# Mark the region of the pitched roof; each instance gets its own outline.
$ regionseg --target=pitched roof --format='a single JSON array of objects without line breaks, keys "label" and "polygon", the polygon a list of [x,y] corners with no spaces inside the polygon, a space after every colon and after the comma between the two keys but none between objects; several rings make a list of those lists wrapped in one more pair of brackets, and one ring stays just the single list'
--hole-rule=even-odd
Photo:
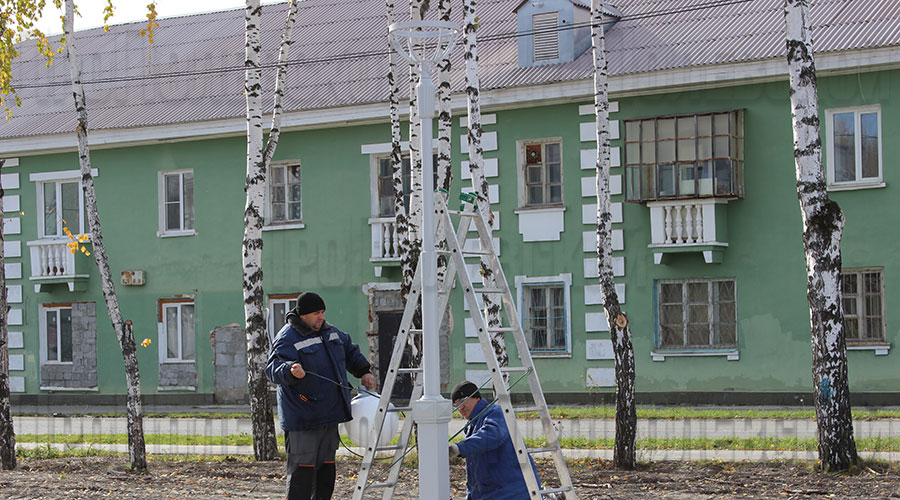
[{"label": "pitched roof", "polygon": [[[198,122],[244,116],[243,79],[244,35],[243,9],[162,19],[152,48],[137,34],[141,23],[112,26],[109,33],[97,28],[77,33],[92,130]],[[783,0],[616,0],[616,6],[625,16],[606,31],[609,70],[612,77],[681,68],[771,59],[784,56]],[[300,3],[284,105],[286,111],[311,110],[387,101],[386,17],[383,0],[356,0],[350,9],[345,0],[307,0]],[[590,50],[571,63],[522,68],[517,63],[516,19],[513,10],[520,0],[482,0],[479,4],[479,67],[482,90],[527,86],[587,79],[593,74]],[[22,104],[11,120],[0,127],[0,139],[71,132],[75,123],[67,63],[63,54],[49,69],[30,43],[25,43],[13,71]],[[816,0],[811,9],[816,53],[821,53],[900,45],[900,0]],[[281,29],[287,5],[265,6],[262,24],[263,63],[270,65],[264,76],[265,95],[270,97]],[[464,85],[463,50],[459,46],[453,53],[452,89],[461,93]],[[454,22],[461,23],[461,8],[454,9]]]}]

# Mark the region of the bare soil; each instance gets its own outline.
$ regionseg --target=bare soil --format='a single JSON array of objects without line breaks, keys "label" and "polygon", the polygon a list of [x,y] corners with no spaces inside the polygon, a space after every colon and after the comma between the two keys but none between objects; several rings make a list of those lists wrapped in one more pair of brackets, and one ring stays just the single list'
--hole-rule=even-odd
[{"label": "bare soil", "polygon": [[[613,471],[609,462],[584,461],[572,464],[570,470],[580,499],[811,499],[827,498],[844,499],[869,499],[900,498],[900,470],[881,464],[868,464],[855,473],[829,474],[816,472],[809,463],[703,463],[663,462],[640,465],[636,471]],[[284,462],[250,462],[239,460],[200,462],[150,460],[148,473],[139,474],[127,472],[127,459],[122,457],[89,457],[60,459],[20,460],[16,470],[0,472],[0,499],[59,499],[70,500],[108,498],[145,500],[172,499],[198,500],[231,498],[266,499],[284,499]],[[335,499],[350,499],[359,463],[347,460],[339,462]],[[411,468],[404,470],[404,480],[394,497],[398,499],[417,499],[416,470]],[[465,499],[463,463],[454,461],[451,467],[451,488],[455,499]]]}]

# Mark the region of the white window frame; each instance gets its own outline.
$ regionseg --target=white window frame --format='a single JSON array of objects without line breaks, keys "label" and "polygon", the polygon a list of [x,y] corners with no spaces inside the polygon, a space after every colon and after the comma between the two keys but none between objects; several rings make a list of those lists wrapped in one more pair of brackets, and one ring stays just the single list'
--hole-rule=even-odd
[{"label": "white window frame", "polygon": [[[293,229],[302,229],[306,227],[303,221],[303,170],[299,160],[289,160],[272,163],[269,167],[269,170],[266,175],[265,204],[264,216],[265,224],[263,228],[264,231]],[[287,168],[292,166],[300,167],[301,173],[300,181],[301,197],[301,217],[297,220],[287,220],[283,222],[276,222],[272,221],[272,191],[271,179],[273,179],[272,170],[276,168],[285,168],[285,179],[287,179]],[[285,196],[285,203],[287,207],[288,194],[286,191]],[[289,184],[284,185],[289,187]]]},{"label": "white window frame", "polygon": [[[46,235],[44,212],[44,185],[50,183],[56,183],[57,200],[61,200],[60,191],[62,183],[78,182],[79,199],[79,223],[78,228],[68,227],[73,234],[82,234],[90,236],[89,229],[86,219],[84,196],[80,170],[45,172],[30,174],[28,179],[36,184],[36,195],[38,234],[38,239],[68,239],[62,229],[61,218],[57,217],[58,235]],[[98,169],[92,169],[91,173],[93,177],[99,176]]]},{"label": "white window frame", "polygon": [[[697,278],[657,280],[654,284],[655,335],[654,342],[655,349],[651,351],[651,356],[654,361],[665,361],[665,357],[698,356],[724,356],[730,361],[739,361],[739,342],[738,295],[737,280],[732,277],[722,277],[720,278]],[[680,347],[660,347],[660,329],[662,320],[660,310],[660,289],[663,284],[679,284],[683,287],[689,283],[703,283],[708,285],[723,281],[729,281],[734,283],[735,344],[704,347],[700,346]],[[708,296],[709,315],[713,315],[712,298]],[[685,295],[682,291],[682,302],[684,305]],[[713,321],[710,316],[710,326],[712,330]]]},{"label": "white window frame", "polygon": [[165,178],[169,175],[179,175],[180,197],[179,205],[181,215],[179,219],[181,227],[184,223],[184,208],[185,204],[184,195],[184,173],[190,173],[194,178],[194,193],[196,194],[196,178],[193,169],[182,169],[180,170],[160,171],[158,175],[158,231],[157,236],[162,237],[185,236],[196,235],[196,196],[192,200],[194,212],[194,227],[187,229],[183,228],[175,230],[166,229],[166,211],[165,188]]},{"label": "white window frame", "polygon": [[[158,332],[159,360],[160,364],[169,364],[180,363],[191,364],[195,363],[197,356],[197,350],[198,344],[196,334],[196,307],[194,299],[161,299],[158,303]],[[183,334],[181,327],[182,308],[188,305],[194,307],[194,358],[183,358]],[[177,308],[178,326],[179,331],[177,336],[179,343],[176,349],[178,353],[178,357],[172,358],[168,358],[168,332],[166,326],[166,310],[170,308]]]},{"label": "white window frame", "polygon": [[[517,210],[526,210],[561,209],[565,207],[565,167],[563,141],[561,137],[553,137],[548,138],[517,141],[517,167],[518,189],[518,206]],[[559,143],[560,171],[560,178],[561,200],[558,202],[545,202],[541,204],[528,204],[526,181],[526,152],[527,146],[536,145],[540,145],[542,150],[542,164],[545,175],[547,170],[546,161],[546,150],[545,145]],[[543,184],[547,184],[546,179]]]},{"label": "white window frame", "polygon": [[[828,189],[834,191],[885,187],[886,185],[883,181],[883,144],[884,140],[883,136],[881,107],[878,103],[874,105],[829,109],[825,111],[826,117],[825,129],[826,143],[826,164]],[[835,114],[840,114],[854,112],[854,122],[855,166],[856,180],[840,182],[835,181],[835,163],[833,119]],[[877,116],[878,130],[878,178],[862,178],[862,167],[860,115],[874,112]]]},{"label": "white window frame", "polygon": [[[61,304],[41,304],[39,307],[39,318],[40,346],[40,358],[42,364],[65,365],[72,365],[74,362],[74,338],[73,345],[72,361],[60,361],[61,357],[59,349],[57,351],[57,359],[53,360],[48,359],[48,354],[49,346],[47,340],[47,326],[46,313],[50,311],[56,311],[58,319],[61,310],[68,309],[70,312],[70,318],[72,313],[72,303],[63,303]],[[60,332],[57,332],[57,346],[61,346]],[[59,319],[57,324],[60,324]],[[72,332],[73,337],[75,332]]]},{"label": "white window frame", "polygon": [[270,344],[274,341],[275,336],[278,332],[274,329],[275,319],[275,306],[281,304],[285,306],[285,311],[289,311],[296,306],[299,295],[299,293],[292,298],[282,295],[270,296],[268,300],[267,315],[267,333],[269,338]]},{"label": "white window frame", "polygon": [[565,351],[553,352],[530,352],[533,358],[572,358],[572,331],[571,312],[572,308],[571,295],[572,273],[563,273],[555,276],[548,276],[532,277],[519,275],[515,276],[515,285],[516,289],[517,305],[520,315],[519,320],[522,325],[524,333],[528,335],[524,322],[525,309],[524,306],[524,297],[523,293],[526,285],[531,286],[540,285],[557,286],[562,285],[564,290],[566,333],[566,344]]}]

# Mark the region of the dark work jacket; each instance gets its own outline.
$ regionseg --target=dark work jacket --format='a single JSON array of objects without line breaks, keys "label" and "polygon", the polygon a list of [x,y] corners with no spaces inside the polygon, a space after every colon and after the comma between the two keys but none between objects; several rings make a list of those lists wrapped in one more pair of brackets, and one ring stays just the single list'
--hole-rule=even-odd
[{"label": "dark work jacket", "polygon": [[[278,385],[277,396],[280,426],[285,431],[305,430],[351,420],[350,399],[350,387],[347,377],[347,370],[358,378],[370,372],[370,364],[347,334],[325,322],[318,332],[310,330],[293,311],[287,315],[288,321],[276,336],[270,352],[266,367],[267,378]],[[307,374],[303,379],[296,379],[289,370],[294,362],[299,362]],[[308,373],[311,372],[335,381],[344,388]]]},{"label": "dark work jacket", "polygon": [[[461,456],[466,459],[467,493],[466,500],[526,500],[530,498],[509,432],[500,407],[495,404],[482,413],[489,404],[487,400],[481,398],[472,411],[472,415],[476,416],[469,424],[465,439],[457,443]],[[534,475],[538,478],[533,460],[529,457]]]}]

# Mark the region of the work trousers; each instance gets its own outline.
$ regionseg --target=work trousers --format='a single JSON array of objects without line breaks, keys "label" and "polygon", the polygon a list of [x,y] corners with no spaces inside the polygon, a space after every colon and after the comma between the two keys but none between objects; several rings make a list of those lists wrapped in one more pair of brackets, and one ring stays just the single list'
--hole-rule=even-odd
[{"label": "work trousers", "polygon": [[337,423],[325,426],[303,431],[286,431],[285,435],[287,487],[286,496],[288,500],[330,500],[333,493],[336,474],[335,455],[339,440]]}]

